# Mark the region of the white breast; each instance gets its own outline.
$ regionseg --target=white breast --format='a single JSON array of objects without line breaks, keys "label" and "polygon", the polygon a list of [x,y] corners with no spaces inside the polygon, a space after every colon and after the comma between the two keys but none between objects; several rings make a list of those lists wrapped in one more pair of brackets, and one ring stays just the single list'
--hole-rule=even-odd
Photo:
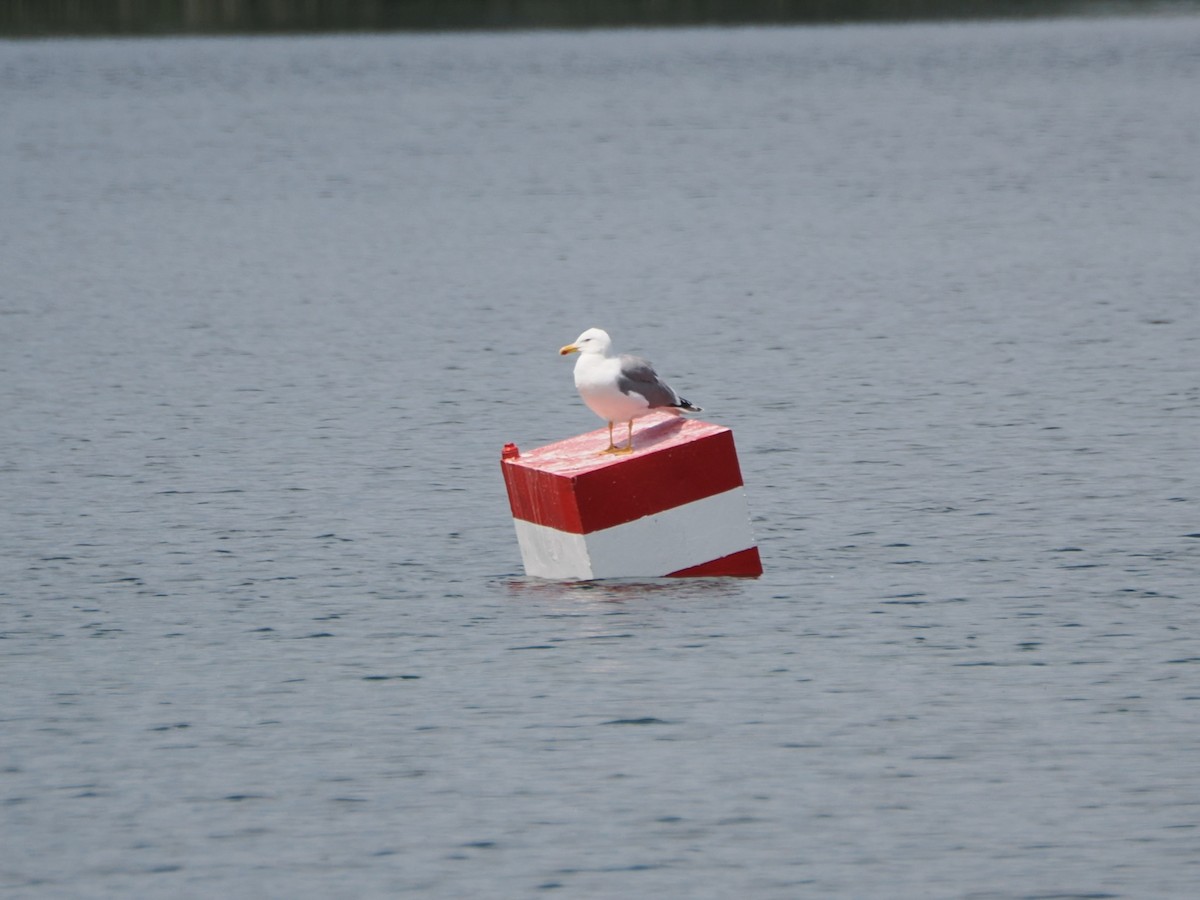
[{"label": "white breast", "polygon": [[612,423],[626,421],[648,412],[648,404],[644,397],[635,393],[623,394],[617,385],[620,368],[620,359],[600,357],[592,354],[582,354],[577,362],[574,371],[575,384],[586,405],[601,418]]}]

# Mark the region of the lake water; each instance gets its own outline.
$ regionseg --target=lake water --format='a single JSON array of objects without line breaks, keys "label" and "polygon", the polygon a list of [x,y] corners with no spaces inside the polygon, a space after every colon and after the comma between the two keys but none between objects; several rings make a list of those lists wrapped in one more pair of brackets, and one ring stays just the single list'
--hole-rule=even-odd
[{"label": "lake water", "polygon": [[[1185,898],[1200,884],[1200,52],[1200,17],[957,25],[304,38],[0,43],[0,825],[0,890],[9,897],[354,897]],[[559,347],[593,324],[645,356],[711,420],[734,428],[766,574],[761,579],[565,584],[525,579],[497,462],[507,440],[528,448],[600,426],[577,398]]]}]

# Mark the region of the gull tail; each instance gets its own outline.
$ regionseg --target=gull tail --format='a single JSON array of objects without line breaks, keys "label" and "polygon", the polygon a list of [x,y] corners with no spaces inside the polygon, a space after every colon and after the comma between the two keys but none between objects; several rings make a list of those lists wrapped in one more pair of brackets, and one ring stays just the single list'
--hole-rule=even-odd
[{"label": "gull tail", "polygon": [[702,412],[703,408],[694,405],[689,401],[681,397],[680,397],[677,404],[675,404],[676,407],[685,411],[695,413]]}]

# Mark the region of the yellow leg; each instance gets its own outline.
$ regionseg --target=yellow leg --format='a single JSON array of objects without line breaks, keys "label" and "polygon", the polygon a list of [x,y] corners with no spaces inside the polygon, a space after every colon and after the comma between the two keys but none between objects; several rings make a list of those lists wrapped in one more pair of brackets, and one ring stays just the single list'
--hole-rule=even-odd
[{"label": "yellow leg", "polygon": [[605,450],[601,451],[601,454],[609,454],[626,452],[616,447],[613,438],[613,422],[608,422],[609,436],[609,445]]},{"label": "yellow leg", "polygon": [[609,447],[600,452],[603,454],[625,454],[633,452],[632,430],[633,420],[629,420],[627,424],[627,433],[628,441],[626,446],[622,447],[617,447],[613,439],[613,423],[609,421],[609,432],[610,440]]}]

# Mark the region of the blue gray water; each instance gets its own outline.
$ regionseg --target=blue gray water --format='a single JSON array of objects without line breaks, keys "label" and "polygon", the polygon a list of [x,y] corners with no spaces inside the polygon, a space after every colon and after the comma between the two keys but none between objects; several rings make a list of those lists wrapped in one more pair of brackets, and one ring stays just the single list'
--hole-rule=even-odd
[{"label": "blue gray water", "polygon": [[[259,39],[0,42],[0,892],[12,897],[494,897],[1185,898],[1200,885],[1200,18],[1015,24]],[[555,350],[589,325],[603,326],[735,433],[767,574],[758,581],[557,584],[524,579],[497,462],[503,442],[530,447],[596,427]]]}]

